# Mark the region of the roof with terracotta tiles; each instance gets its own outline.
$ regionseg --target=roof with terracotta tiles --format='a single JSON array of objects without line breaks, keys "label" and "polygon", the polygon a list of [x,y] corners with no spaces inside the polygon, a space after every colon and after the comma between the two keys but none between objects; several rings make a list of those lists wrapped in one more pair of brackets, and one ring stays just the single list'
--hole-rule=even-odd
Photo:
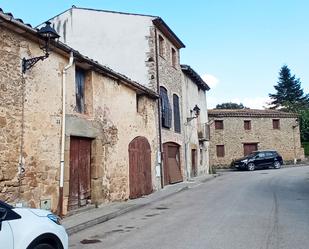
[{"label": "roof with terracotta tiles", "polygon": [[257,109],[210,109],[212,110],[208,110],[208,116],[211,117],[223,118],[224,117],[257,117],[282,118],[297,118],[299,114],[293,113],[285,112],[277,110],[263,109],[265,110]]}]

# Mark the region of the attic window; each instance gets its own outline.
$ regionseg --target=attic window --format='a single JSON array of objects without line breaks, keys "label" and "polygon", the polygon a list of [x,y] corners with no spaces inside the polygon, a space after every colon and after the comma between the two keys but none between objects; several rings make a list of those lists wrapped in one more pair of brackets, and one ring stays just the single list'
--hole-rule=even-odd
[{"label": "attic window", "polygon": [[249,120],[245,120],[244,123],[244,129],[247,130],[251,130],[251,121]]},{"label": "attic window", "polygon": [[215,129],[218,130],[223,130],[224,129],[223,120],[215,120]]}]

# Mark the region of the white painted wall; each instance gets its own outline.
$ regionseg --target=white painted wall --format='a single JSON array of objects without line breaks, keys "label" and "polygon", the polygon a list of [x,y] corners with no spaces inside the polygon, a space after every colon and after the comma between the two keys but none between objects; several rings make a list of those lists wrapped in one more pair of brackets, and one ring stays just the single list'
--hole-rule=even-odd
[{"label": "white painted wall", "polygon": [[[185,129],[185,133],[184,133],[186,165],[187,176],[190,177],[191,173],[191,164],[192,166],[191,157],[191,150],[195,148],[197,151],[197,159],[196,157],[198,171],[198,175],[202,175],[208,173],[209,167],[209,142],[204,142],[203,146],[200,146],[198,138],[198,124],[204,124],[208,122],[207,108],[206,95],[206,91],[198,90],[198,86],[188,77],[184,73],[183,96],[183,120]],[[187,123],[187,118],[192,116],[191,111],[196,104],[200,109],[200,113],[199,117],[188,122]],[[203,158],[203,162],[201,166],[200,162],[201,157]]]},{"label": "white painted wall", "polygon": [[149,82],[146,64],[146,53],[150,50],[147,38],[150,34],[150,29],[153,17],[128,14],[122,14],[118,13],[84,9],[73,8],[50,20],[61,37],[60,41],[64,42],[81,53],[118,72],[121,73],[143,85],[148,86]]}]

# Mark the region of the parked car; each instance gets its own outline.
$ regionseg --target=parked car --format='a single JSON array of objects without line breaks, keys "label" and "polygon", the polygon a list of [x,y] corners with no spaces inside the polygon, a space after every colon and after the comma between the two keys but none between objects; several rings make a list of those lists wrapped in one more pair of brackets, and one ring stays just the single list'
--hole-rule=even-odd
[{"label": "parked car", "polygon": [[273,167],[273,168],[277,169],[281,168],[282,163],[283,165],[283,160],[281,156],[277,151],[273,150],[264,150],[262,151],[255,151],[248,155],[242,158],[235,160],[232,162],[232,166],[236,168],[237,169],[246,169],[250,171],[252,171],[256,169]]},{"label": "parked car", "polygon": [[0,200],[0,248],[7,249],[68,249],[68,236],[64,228],[60,223],[60,218],[48,211],[39,209],[23,208],[15,208]]}]

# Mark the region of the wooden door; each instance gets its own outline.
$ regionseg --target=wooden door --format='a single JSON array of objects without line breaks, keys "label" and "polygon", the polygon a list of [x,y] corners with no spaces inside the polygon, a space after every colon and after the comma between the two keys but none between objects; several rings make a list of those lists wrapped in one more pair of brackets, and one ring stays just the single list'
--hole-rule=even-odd
[{"label": "wooden door", "polygon": [[90,139],[75,137],[71,137],[70,142],[70,170],[69,193],[69,204],[68,209],[70,210],[78,208],[86,205],[91,196],[91,141]]},{"label": "wooden door", "polygon": [[197,162],[196,164],[197,153],[196,149],[192,149],[191,152],[191,165],[192,163],[191,171],[192,169],[191,174],[192,178],[193,177],[197,176]]},{"label": "wooden door", "polygon": [[152,193],[153,189],[152,187],[151,164],[151,151],[149,143],[147,139],[143,137],[136,137],[129,145],[129,176],[130,198],[132,199],[140,197]]},{"label": "wooden door", "polygon": [[179,182],[183,180],[182,177],[180,166],[180,160],[179,145],[172,143],[166,143],[163,145],[164,155],[163,153],[164,159],[164,185],[166,185]]},{"label": "wooden door", "polygon": [[248,155],[252,152],[257,150],[258,148],[258,144],[256,143],[246,143],[242,146],[244,146],[244,156]]}]

